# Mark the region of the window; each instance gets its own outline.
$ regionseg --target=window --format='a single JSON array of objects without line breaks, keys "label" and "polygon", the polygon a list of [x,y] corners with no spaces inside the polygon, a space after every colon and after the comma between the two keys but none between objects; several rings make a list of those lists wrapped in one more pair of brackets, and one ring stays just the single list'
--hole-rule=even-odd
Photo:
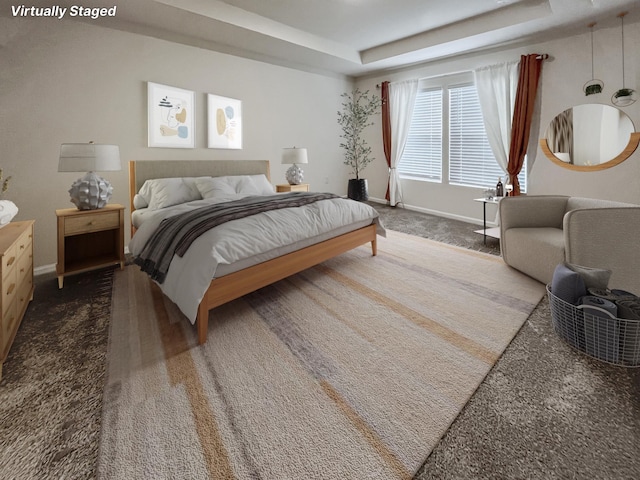
[{"label": "window", "polygon": [[[487,139],[476,89],[468,74],[465,81],[458,76],[451,81],[456,83],[447,84],[446,79],[436,79],[441,86],[421,89],[417,95],[411,124],[404,152],[398,166],[399,174],[405,178],[442,182],[444,169],[450,184],[482,188],[494,187],[499,177],[505,182],[505,174],[496,161]],[[526,160],[519,176],[521,191],[526,192]],[[445,101],[442,94],[445,89],[448,94]],[[448,126],[443,134],[443,125]]]},{"label": "window", "polygon": [[443,93],[442,88],[423,90],[417,94],[409,132],[403,155],[398,166],[398,172],[402,175],[440,182],[442,178],[442,103]]}]

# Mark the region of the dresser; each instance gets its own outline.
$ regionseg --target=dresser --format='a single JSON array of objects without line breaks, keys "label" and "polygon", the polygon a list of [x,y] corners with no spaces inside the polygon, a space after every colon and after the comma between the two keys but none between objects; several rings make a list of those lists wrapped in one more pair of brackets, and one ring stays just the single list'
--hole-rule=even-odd
[{"label": "dresser", "polygon": [[2,367],[6,359],[29,302],[32,300],[34,288],[33,277],[33,243],[34,221],[28,221],[10,222],[0,229],[1,282],[2,297],[0,301],[1,307],[0,350],[0,380],[2,377]]}]

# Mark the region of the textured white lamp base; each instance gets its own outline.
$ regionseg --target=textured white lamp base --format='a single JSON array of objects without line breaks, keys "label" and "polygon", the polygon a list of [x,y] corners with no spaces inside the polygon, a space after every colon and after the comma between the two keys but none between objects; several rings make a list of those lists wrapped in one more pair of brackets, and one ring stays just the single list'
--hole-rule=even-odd
[{"label": "textured white lamp base", "polygon": [[289,184],[294,185],[298,185],[303,183],[303,170],[298,167],[297,164],[293,164],[286,172],[286,178]]},{"label": "textured white lamp base", "polygon": [[72,185],[69,191],[71,198],[71,202],[75,204],[79,210],[90,210],[102,208],[106,206],[112,195],[113,189],[110,183],[106,180],[93,172],[88,172],[85,176],[75,181]]}]

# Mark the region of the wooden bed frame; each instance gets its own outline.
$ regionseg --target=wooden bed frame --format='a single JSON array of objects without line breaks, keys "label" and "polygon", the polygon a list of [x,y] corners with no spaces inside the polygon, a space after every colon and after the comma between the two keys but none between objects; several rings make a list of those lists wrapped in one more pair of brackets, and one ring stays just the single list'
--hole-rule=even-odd
[{"label": "wooden bed frame", "polygon": [[[307,247],[242,270],[217,278],[213,279],[198,308],[196,323],[199,344],[205,343],[207,338],[209,310],[325,261],[371,241],[372,256],[377,255],[376,225],[373,224]],[[270,181],[269,160],[213,160],[199,161],[177,160],[129,161],[130,193],[130,212],[134,212],[133,198],[147,179],[181,177],[243,175],[265,174]],[[131,224],[131,236],[135,234],[135,228]]]}]

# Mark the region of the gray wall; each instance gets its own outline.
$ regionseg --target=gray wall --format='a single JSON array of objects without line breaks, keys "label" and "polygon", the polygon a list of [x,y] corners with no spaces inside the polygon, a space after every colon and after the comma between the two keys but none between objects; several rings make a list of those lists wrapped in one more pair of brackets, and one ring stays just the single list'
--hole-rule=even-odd
[{"label": "gray wall", "polygon": [[[0,168],[14,177],[4,198],[14,201],[20,210],[15,220],[35,219],[35,266],[46,269],[56,262],[56,224],[55,209],[72,207],[67,192],[72,182],[83,174],[57,172],[60,143],[89,142],[119,144],[124,170],[102,174],[115,186],[112,201],[126,205],[128,219],[128,183],[127,160],[139,159],[266,159],[271,161],[272,183],[283,183],[286,166],[280,164],[282,147],[307,147],[310,162],[305,167],[305,180],[316,188],[345,195],[348,170],[342,163],[336,114],[341,104],[340,94],[351,89],[351,82],[345,78],[330,78],[151,38],[71,21],[0,18],[0,101],[3,111],[0,117]],[[147,148],[147,80],[196,92],[196,149]],[[243,128],[243,150],[206,149],[206,93],[212,93],[242,100]]]}]

